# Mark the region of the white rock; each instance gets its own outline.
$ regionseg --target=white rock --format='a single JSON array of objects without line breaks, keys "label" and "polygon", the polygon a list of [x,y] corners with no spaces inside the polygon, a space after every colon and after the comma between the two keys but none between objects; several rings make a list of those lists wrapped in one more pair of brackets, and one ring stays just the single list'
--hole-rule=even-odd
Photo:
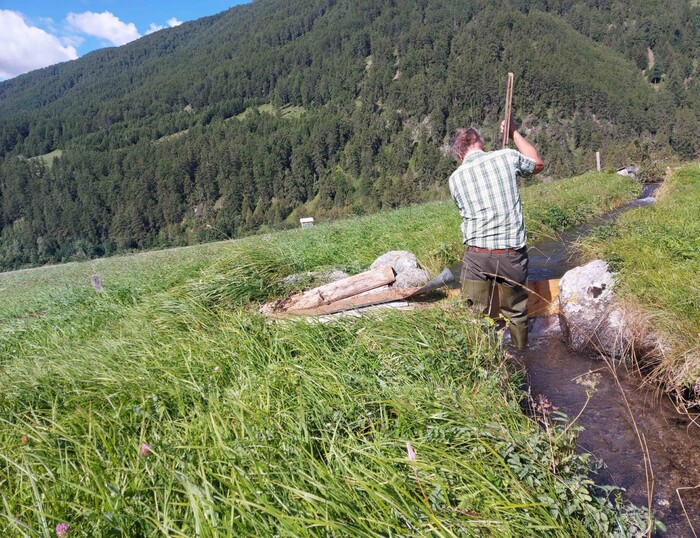
[{"label": "white rock", "polygon": [[411,269],[420,269],[420,266],[415,255],[409,251],[391,251],[384,254],[375,260],[370,267],[372,270],[377,268],[389,266],[393,267],[394,271],[398,274]]},{"label": "white rock", "polygon": [[580,267],[574,268],[563,276],[559,283],[560,321],[561,329],[569,345],[573,350],[602,354],[612,357],[620,357],[629,353],[635,338],[625,318],[624,312],[616,306],[614,299],[615,276],[609,270],[606,262],[597,260]]}]

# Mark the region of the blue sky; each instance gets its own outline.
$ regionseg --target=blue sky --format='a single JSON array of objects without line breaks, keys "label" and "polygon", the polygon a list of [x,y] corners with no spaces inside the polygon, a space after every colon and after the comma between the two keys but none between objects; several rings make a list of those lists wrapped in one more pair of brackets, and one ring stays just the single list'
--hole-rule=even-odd
[{"label": "blue sky", "polygon": [[64,61],[75,59],[97,48],[119,46],[149,33],[220,12],[250,0],[205,0],[180,2],[158,0],[0,0],[0,81],[8,79],[29,71]]}]

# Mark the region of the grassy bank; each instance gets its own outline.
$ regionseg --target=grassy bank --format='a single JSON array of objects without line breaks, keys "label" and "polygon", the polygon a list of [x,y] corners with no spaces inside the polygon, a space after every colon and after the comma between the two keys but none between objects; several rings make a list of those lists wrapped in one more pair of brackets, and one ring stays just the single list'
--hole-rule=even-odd
[{"label": "grassy bank", "polygon": [[675,171],[659,190],[657,202],[652,206],[638,209],[624,214],[616,224],[601,229],[584,246],[592,256],[599,256],[608,260],[614,270],[618,271],[619,293],[639,306],[670,347],[663,356],[653,367],[649,374],[653,382],[663,382],[669,390],[700,405],[700,290],[698,279],[700,267],[700,168],[696,163]]},{"label": "grassy bank", "polygon": [[[286,292],[278,281],[291,272],[334,266],[360,271],[385,250],[411,248],[426,265],[439,268],[459,254],[458,216],[450,204],[436,203],[314,228],[212,245],[12,273],[1,274],[0,344],[0,527],[6,536],[54,536],[57,523],[69,523],[72,536],[499,536],[628,536],[647,524],[645,513],[613,502],[614,492],[594,487],[588,477],[588,456],[574,454],[574,431],[540,403],[536,422],[522,414],[518,375],[507,370],[491,325],[473,317],[458,304],[323,325],[302,323],[269,324],[254,311],[258,301]],[[526,191],[530,229],[542,234],[634,195],[637,186],[621,177],[596,175],[567,181],[564,194],[548,199],[543,191]],[[105,291],[97,293],[89,283],[91,274],[99,274]]]}]

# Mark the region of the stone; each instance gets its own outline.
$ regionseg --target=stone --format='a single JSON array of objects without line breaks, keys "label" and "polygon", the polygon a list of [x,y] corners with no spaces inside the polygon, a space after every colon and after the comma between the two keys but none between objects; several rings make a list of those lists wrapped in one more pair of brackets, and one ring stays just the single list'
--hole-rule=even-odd
[{"label": "stone", "polygon": [[405,288],[420,287],[430,281],[430,275],[426,270],[418,268],[408,269],[398,272],[397,271],[396,279],[392,286],[394,288]]},{"label": "stone", "polygon": [[397,274],[397,275],[407,270],[421,268],[415,255],[409,251],[391,251],[384,254],[375,260],[370,267],[370,269],[375,269],[387,266],[391,266]]},{"label": "stone", "polygon": [[617,306],[614,293],[615,279],[606,262],[601,260],[596,260],[583,266],[572,269],[561,278],[559,285],[560,325],[568,345],[574,351],[607,355],[614,358],[619,358],[630,354],[635,339],[628,325],[624,311]]},{"label": "stone", "polygon": [[[398,250],[385,253],[374,261],[370,267],[372,269],[389,266],[393,268],[396,274],[396,280],[391,287],[400,289],[404,288],[419,287],[431,280],[430,273],[420,267],[420,265],[415,255],[409,251],[402,251]],[[378,293],[380,290],[372,290],[372,293]]]}]

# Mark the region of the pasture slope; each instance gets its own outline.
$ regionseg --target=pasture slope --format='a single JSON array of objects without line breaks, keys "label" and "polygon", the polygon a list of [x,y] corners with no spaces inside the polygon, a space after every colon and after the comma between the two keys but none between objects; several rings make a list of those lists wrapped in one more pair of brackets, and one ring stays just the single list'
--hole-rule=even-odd
[{"label": "pasture slope", "polygon": [[[268,323],[255,309],[261,301],[291,292],[280,281],[293,272],[335,267],[357,273],[387,249],[411,249],[433,273],[460,256],[459,219],[451,203],[438,202],[315,227],[221,243],[0,274],[0,526],[3,536],[55,537],[57,524],[68,524],[71,536],[521,536],[633,536],[651,523],[645,511],[625,503],[620,490],[596,487],[590,479],[591,458],[574,452],[576,428],[542,402],[528,402],[520,388],[521,374],[509,364],[500,346],[500,332],[455,301],[413,311],[324,324],[300,322]],[[635,197],[640,188],[631,180],[608,174],[590,174],[551,185],[530,187],[523,193],[532,240],[585,220]],[[98,274],[104,291],[95,291],[89,280]]]}]

